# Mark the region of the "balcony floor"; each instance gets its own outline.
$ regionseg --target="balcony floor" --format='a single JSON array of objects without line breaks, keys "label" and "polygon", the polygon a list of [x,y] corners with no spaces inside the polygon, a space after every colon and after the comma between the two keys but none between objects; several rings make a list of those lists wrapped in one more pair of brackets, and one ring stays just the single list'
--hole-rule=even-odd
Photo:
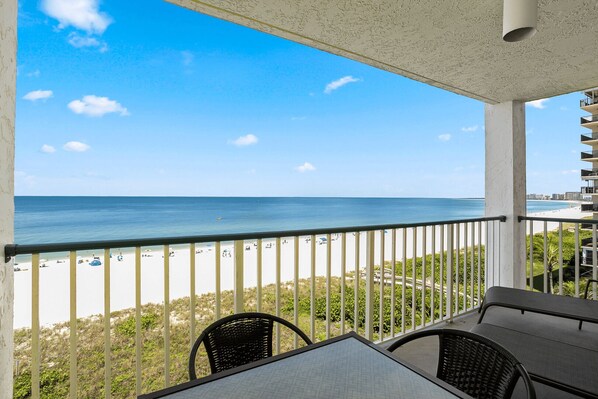
[{"label": "balcony floor", "polygon": [[[408,344],[394,352],[402,359],[433,375],[436,374],[438,346],[436,337],[430,337],[421,339]],[[428,328],[452,328],[469,331],[477,322],[479,315],[476,310],[458,317],[451,322],[442,322]],[[560,391],[547,386],[534,383],[538,399],[544,398],[569,399],[579,398],[581,397]],[[522,384],[518,384],[512,397],[517,398],[527,398],[525,389]],[[389,346],[393,341],[389,341],[379,345],[385,348]],[[504,309],[504,311],[509,312],[513,310]],[[492,311],[497,311],[497,308]]]}]

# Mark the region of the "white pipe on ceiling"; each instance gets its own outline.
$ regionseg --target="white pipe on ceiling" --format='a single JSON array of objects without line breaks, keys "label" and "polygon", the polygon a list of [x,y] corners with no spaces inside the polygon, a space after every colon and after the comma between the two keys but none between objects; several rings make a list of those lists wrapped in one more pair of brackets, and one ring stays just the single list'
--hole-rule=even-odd
[{"label": "white pipe on ceiling", "polygon": [[503,40],[510,42],[517,42],[531,37],[536,33],[537,15],[537,0],[504,0],[503,7]]}]

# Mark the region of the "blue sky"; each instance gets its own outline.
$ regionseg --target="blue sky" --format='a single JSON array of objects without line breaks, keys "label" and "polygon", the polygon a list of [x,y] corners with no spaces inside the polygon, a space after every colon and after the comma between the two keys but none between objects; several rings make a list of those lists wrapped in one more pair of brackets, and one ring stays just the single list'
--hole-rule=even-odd
[{"label": "blue sky", "polygon": [[[78,0],[76,9],[70,0],[19,1],[15,194],[20,195],[294,196],[481,197],[484,192],[484,104],[346,59],[183,9],[159,0],[147,0],[139,8],[137,2]],[[579,92],[527,105],[528,192],[550,193],[579,190],[580,149],[579,133],[585,133],[579,125]]]}]

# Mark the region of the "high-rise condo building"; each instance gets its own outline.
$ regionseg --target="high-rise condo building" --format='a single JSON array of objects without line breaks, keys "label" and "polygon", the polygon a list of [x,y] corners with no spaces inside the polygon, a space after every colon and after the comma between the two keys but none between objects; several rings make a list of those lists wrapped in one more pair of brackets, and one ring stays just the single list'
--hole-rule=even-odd
[{"label": "high-rise condo building", "polygon": [[591,147],[588,151],[581,152],[581,159],[592,163],[589,167],[581,170],[581,178],[586,182],[586,186],[582,187],[581,194],[591,195],[591,203],[582,205],[582,211],[593,212],[593,218],[598,218],[598,87],[584,91],[584,97],[580,102],[580,108],[591,114],[586,116],[581,116],[581,126],[590,130],[590,132],[581,135],[581,142]]},{"label": "high-rise condo building", "polygon": [[[581,205],[581,211],[592,212],[592,219],[598,219],[598,87],[583,91],[584,97],[580,102],[580,108],[591,115],[581,116],[581,126],[590,130],[590,132],[581,135],[581,143],[592,147],[587,151],[581,152],[581,160],[590,162],[590,166],[581,170],[581,178],[585,181],[586,185],[581,188],[581,194],[590,196],[591,200],[589,203]],[[590,245],[591,239],[582,240],[582,265],[588,266],[592,266],[593,262],[592,255],[593,249]],[[592,224],[582,224],[581,228],[593,228]]]}]

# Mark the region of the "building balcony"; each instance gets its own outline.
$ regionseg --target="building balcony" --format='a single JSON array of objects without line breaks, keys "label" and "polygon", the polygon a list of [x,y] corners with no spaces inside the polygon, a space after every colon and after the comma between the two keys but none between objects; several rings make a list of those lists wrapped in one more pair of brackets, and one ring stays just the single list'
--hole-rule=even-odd
[{"label": "building balcony", "polygon": [[598,168],[594,169],[582,169],[581,172],[581,178],[584,180],[593,180],[598,179]]},{"label": "building balcony", "polygon": [[598,161],[598,151],[590,151],[586,152],[581,152],[581,160],[586,161],[595,162],[593,161]]},{"label": "building balcony", "polygon": [[584,93],[586,97],[579,101],[579,107],[585,111],[593,115],[598,113],[598,91],[595,89],[585,90]]},{"label": "building balcony", "polygon": [[[494,258],[485,258],[485,247],[500,248],[498,232],[505,217],[494,217],[421,223],[203,236],[54,244],[10,245],[4,249],[15,262],[15,326],[19,326],[15,357],[18,363],[15,383],[22,384],[19,375],[30,377],[33,392],[39,392],[41,381],[57,370],[67,377],[66,386],[87,387],[105,379],[111,390],[124,388],[128,397],[187,380],[186,361],[190,344],[209,323],[224,316],[245,311],[259,311],[280,315],[302,328],[315,342],[353,330],[369,340],[382,343],[408,332],[445,322],[479,307],[488,279],[484,271],[494,266]],[[279,350],[293,348],[293,343],[278,335],[275,345]],[[129,378],[125,389],[115,378]],[[88,362],[88,358],[100,359],[106,366]],[[379,312],[381,295],[387,311]],[[69,370],[78,370],[75,376]]]},{"label": "building balcony", "polygon": [[598,204],[593,204],[589,203],[591,204],[582,204],[581,206],[581,210],[585,212],[598,212]]},{"label": "building balcony", "polygon": [[591,129],[595,127],[598,127],[598,115],[586,115],[588,116],[583,116],[580,118],[580,122],[581,126],[586,127]]},{"label": "building balcony", "polygon": [[[188,9],[367,64],[486,103],[486,185],[487,207],[510,217],[399,225],[136,240],[28,245],[12,245],[14,207],[0,206],[0,244],[15,263],[15,273],[6,273],[10,259],[1,264],[0,299],[0,398],[12,397],[10,380],[13,374],[24,397],[132,397],[186,380],[186,360],[191,343],[206,324],[231,313],[253,310],[280,314],[320,341],[351,330],[383,345],[395,337],[423,328],[444,325],[476,311],[488,286],[507,285],[563,295],[580,296],[589,269],[581,266],[580,242],[590,234],[582,226],[596,227],[592,220],[513,219],[525,197],[525,101],[550,98],[556,95],[586,89],[596,81],[595,59],[579,55],[597,53],[596,28],[597,7],[587,7],[582,13],[575,2],[540,2],[541,28],[530,44],[500,44],[501,8],[470,1],[457,8],[454,2],[436,2],[434,8],[423,2],[353,2],[350,7],[332,3],[290,2],[281,8],[279,2],[259,1],[250,7],[244,2],[169,0]],[[0,134],[4,154],[0,159],[0,204],[13,204],[16,79],[18,1],[3,2],[0,55],[3,62],[0,76],[2,120]],[[594,362],[562,366],[549,345],[532,349],[547,355],[547,368],[595,372]],[[17,343],[11,351],[13,318],[28,320],[14,335]],[[597,131],[598,123],[594,116],[582,118],[581,125]],[[276,351],[294,346],[276,334]],[[418,34],[427,23],[435,24],[434,35]],[[533,46],[544,51],[529,51],[521,58],[520,47]],[[594,115],[597,105],[593,101],[581,107]],[[203,19],[185,21],[185,27],[201,26]],[[151,48],[150,37],[144,34],[140,46]],[[519,236],[518,223],[524,223],[529,235]],[[159,20],[168,21],[170,11],[165,9]],[[598,162],[598,153],[583,159]],[[594,283],[590,294],[596,299],[598,291]],[[505,191],[516,201],[504,201]],[[109,84],[126,84],[122,77]],[[401,16],[381,19],[380,14]],[[52,390],[52,384],[60,384],[61,390]],[[496,21],[491,26],[477,21]]]},{"label": "building balcony", "polygon": [[585,194],[598,195],[598,187],[594,187],[590,186],[591,187],[581,187],[581,194]]},{"label": "building balcony", "polygon": [[[104,381],[111,390],[124,389],[127,397],[186,381],[186,360],[190,345],[203,329],[214,320],[233,313],[259,311],[280,315],[304,330],[314,342],[353,331],[383,346],[406,333],[456,320],[455,326],[471,327],[461,319],[479,307],[487,286],[494,285],[500,246],[500,229],[505,217],[484,218],[407,224],[149,239],[5,246],[6,255],[16,258],[20,271],[16,272],[15,324],[26,322],[16,335],[17,382],[22,374],[30,377],[33,392],[39,392],[41,380],[56,372],[66,376],[65,386],[88,386],[91,380]],[[592,234],[581,229],[583,223],[594,227],[594,221],[519,217],[528,232],[526,279],[528,287],[545,292],[579,295],[592,263]],[[563,254],[549,264],[544,242],[547,236],[551,247],[562,248]],[[275,344],[278,352],[294,348],[295,343],[277,335]],[[125,389],[119,382],[124,373],[129,379]],[[430,357],[422,348],[415,353],[422,358]]]},{"label": "building balcony", "polygon": [[593,134],[581,135],[580,139],[582,144],[586,144],[591,145],[598,144],[598,133],[591,133]]},{"label": "building balcony", "polygon": [[598,113],[598,96],[594,96],[594,91],[590,92],[587,92],[586,95],[589,96],[581,100],[580,101],[580,108],[585,111],[591,114],[595,114]]}]

